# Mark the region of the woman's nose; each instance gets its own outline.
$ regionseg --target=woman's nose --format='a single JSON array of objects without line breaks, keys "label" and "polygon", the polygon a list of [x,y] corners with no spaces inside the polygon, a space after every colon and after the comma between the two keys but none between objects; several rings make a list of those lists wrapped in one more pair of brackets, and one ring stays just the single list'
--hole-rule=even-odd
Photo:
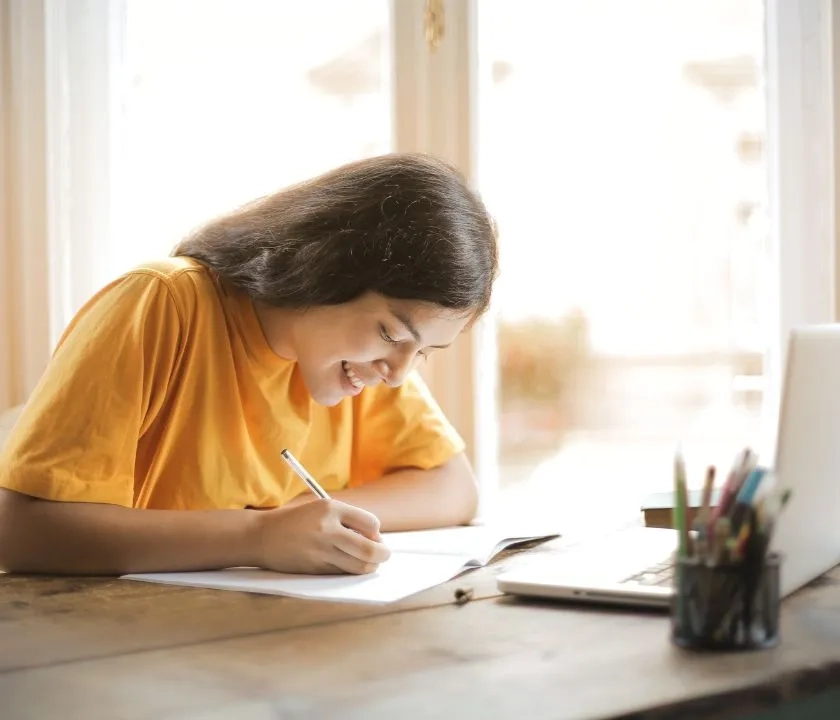
[{"label": "woman's nose", "polygon": [[387,359],[375,361],[374,365],[379,375],[386,384],[391,387],[399,387],[413,367],[416,357],[415,353],[401,353]]}]

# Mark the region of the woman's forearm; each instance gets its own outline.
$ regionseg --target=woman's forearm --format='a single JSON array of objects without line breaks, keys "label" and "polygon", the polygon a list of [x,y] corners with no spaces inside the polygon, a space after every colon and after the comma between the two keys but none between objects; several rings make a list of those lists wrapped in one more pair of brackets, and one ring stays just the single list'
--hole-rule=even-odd
[{"label": "woman's forearm", "polygon": [[397,531],[423,529],[465,524],[475,517],[478,498],[476,481],[469,463],[464,455],[460,454],[442,466],[430,470],[408,469],[393,472],[376,481],[334,493],[335,499],[365,509],[378,517],[383,531]]},{"label": "woman's forearm", "polygon": [[171,510],[143,510],[103,504],[58,502],[37,499],[0,488],[0,570],[29,573],[118,575],[131,572],[186,571],[255,564],[255,544],[253,514],[258,511],[236,510],[183,511]]}]

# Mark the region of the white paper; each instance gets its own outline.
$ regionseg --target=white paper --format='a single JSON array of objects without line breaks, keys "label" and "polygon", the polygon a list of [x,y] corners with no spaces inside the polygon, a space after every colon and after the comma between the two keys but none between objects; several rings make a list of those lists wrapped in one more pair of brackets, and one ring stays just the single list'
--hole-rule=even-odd
[{"label": "white paper", "polygon": [[500,551],[509,545],[527,540],[555,536],[550,533],[545,535],[521,534],[521,529],[502,528],[494,525],[483,526],[476,525],[417,531],[382,533],[383,542],[394,552],[466,556],[468,565],[485,565]]},{"label": "white paper", "polygon": [[234,568],[214,571],[134,574],[122,576],[127,579],[151,582],[247,592],[284,595],[303,598],[370,603],[386,603],[399,600],[447,581],[470,567],[486,564],[499,551],[514,542],[555,535],[519,535],[506,532],[496,525],[477,525],[410,532],[383,533],[383,541],[392,551],[391,557],[370,575],[312,575],[282,574],[255,568]]},{"label": "white paper", "polygon": [[335,575],[329,576],[284,574],[253,568],[234,568],[225,570],[197,572],[133,574],[122,576],[126,579],[188,586],[292,596],[301,598],[382,604],[396,601],[449,580],[464,570],[468,558],[462,556],[395,553],[373,573],[366,575]]}]

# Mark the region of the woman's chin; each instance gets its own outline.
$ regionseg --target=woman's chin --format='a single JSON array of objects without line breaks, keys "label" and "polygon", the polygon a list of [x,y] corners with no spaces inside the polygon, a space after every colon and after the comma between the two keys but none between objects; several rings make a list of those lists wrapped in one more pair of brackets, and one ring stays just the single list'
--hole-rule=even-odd
[{"label": "woman's chin", "polygon": [[344,394],[340,394],[333,392],[328,393],[326,392],[318,392],[316,393],[312,393],[313,400],[318,404],[325,407],[333,407],[339,404],[348,395]]}]

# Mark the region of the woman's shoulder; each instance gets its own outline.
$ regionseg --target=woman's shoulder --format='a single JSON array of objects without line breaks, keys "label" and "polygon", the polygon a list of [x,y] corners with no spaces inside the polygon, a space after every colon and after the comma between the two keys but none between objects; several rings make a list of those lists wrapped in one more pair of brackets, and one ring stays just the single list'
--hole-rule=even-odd
[{"label": "woman's shoulder", "polygon": [[142,263],[130,269],[117,279],[115,283],[123,283],[143,285],[154,284],[171,296],[180,309],[191,310],[196,304],[200,304],[204,298],[216,297],[218,292],[218,283],[211,270],[192,258],[186,257],[168,257]]},{"label": "woman's shoulder", "polygon": [[155,277],[162,281],[166,286],[174,288],[187,284],[213,284],[212,272],[199,262],[189,257],[167,257],[142,263],[128,270],[122,277],[130,277],[140,275],[145,275]]},{"label": "woman's shoulder", "polygon": [[210,270],[191,258],[173,257],[139,264],[125,271],[96,292],[78,311],[67,329],[71,329],[87,317],[94,326],[103,322],[129,324],[142,321],[146,325],[155,322],[186,327],[198,317],[209,317],[209,322],[213,321],[221,306],[219,299],[219,285]]}]

